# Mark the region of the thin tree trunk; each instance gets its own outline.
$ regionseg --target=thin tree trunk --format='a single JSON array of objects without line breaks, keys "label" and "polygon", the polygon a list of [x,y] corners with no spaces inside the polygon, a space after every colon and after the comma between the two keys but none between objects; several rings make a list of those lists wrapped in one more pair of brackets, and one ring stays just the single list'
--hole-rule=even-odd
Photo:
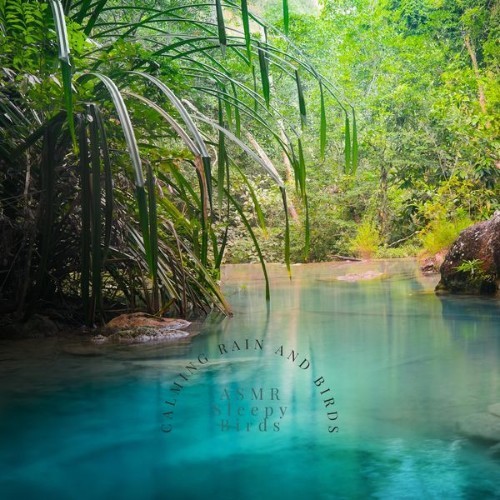
[{"label": "thin tree trunk", "polygon": [[486,106],[486,100],[484,88],[481,82],[479,68],[478,64],[474,45],[470,37],[470,33],[465,33],[464,38],[464,42],[468,52],[471,59],[472,65],[477,82],[478,88],[479,103],[482,113],[486,114],[487,111]]}]

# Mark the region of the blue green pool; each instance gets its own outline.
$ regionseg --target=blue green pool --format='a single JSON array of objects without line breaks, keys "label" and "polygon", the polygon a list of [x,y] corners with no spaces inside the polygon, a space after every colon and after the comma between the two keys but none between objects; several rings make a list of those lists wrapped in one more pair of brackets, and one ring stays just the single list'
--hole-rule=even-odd
[{"label": "blue green pool", "polygon": [[[84,349],[75,341],[57,339],[2,342],[0,358],[0,499],[300,499],[475,499],[500,498],[500,459],[491,454],[487,443],[472,442],[457,431],[457,422],[500,401],[500,308],[497,300],[466,297],[436,297],[432,292],[436,279],[422,277],[411,260],[349,264],[296,266],[289,282],[282,267],[274,268],[271,307],[265,306],[262,278],[254,266],[227,268],[225,290],[236,314],[231,318],[209,318],[198,337],[175,344]],[[336,280],[368,272],[383,274],[371,280]]]}]

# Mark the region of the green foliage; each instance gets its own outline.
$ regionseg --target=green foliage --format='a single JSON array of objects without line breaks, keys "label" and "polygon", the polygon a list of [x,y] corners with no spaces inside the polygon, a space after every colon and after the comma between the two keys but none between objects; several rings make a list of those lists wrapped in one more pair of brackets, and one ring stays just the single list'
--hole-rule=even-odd
[{"label": "green foliage", "polygon": [[485,275],[484,271],[482,267],[483,263],[480,259],[473,259],[471,260],[464,260],[460,265],[456,267],[456,270],[470,274],[471,278],[482,279]]},{"label": "green foliage", "polygon": [[371,221],[366,220],[357,226],[355,235],[350,244],[351,249],[354,253],[356,255],[365,259],[368,259],[375,255],[381,242],[379,232],[375,224]]},{"label": "green foliage", "polygon": [[[293,166],[301,190],[294,203],[306,202],[305,164],[297,131],[281,114],[273,78],[283,76],[296,86],[297,118],[305,124],[306,95],[298,71],[321,78],[293,45],[283,52],[272,45],[282,35],[243,7],[223,1],[195,6],[166,0],[152,4],[130,4],[111,1],[85,2],[6,0],[0,4],[0,27],[2,38],[0,89],[1,189],[2,230],[9,234],[2,250],[13,258],[2,263],[3,284],[1,299],[21,316],[38,302],[81,298],[86,323],[103,319],[112,307],[144,308],[154,313],[170,312],[183,315],[213,307],[230,311],[216,282],[228,241],[230,213],[238,214],[267,277],[260,246],[233,184],[233,170],[243,177],[261,227],[264,220],[248,176],[257,165],[270,177],[269,189],[277,185],[284,211],[288,210],[283,178],[265,151],[286,155]],[[226,26],[229,11],[242,19],[244,34]],[[328,79],[323,79],[324,92],[345,108]],[[289,264],[289,222],[282,225],[285,243],[285,261]],[[265,32],[264,37],[250,33],[250,20]],[[241,133],[243,129],[265,137],[251,137],[249,146]],[[258,60],[261,73],[261,87],[254,80]],[[289,7],[284,3],[286,24]],[[27,232],[28,220],[34,222]]]},{"label": "green foliage", "polygon": [[468,218],[464,216],[462,218],[450,220],[443,218],[436,218],[432,220],[420,234],[419,238],[422,244],[424,251],[428,254],[433,255],[448,249],[457,238],[461,231],[472,224],[472,221]]}]

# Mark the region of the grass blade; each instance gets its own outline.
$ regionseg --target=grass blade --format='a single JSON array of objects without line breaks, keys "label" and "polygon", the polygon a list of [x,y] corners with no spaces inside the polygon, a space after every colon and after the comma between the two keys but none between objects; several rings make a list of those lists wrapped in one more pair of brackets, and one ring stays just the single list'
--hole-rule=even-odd
[{"label": "grass blade", "polygon": [[[218,163],[217,174],[218,196],[218,204],[219,212],[223,211],[222,210],[223,198],[223,192],[225,173],[226,159],[225,136],[221,130],[219,130],[218,135]],[[223,116],[222,100],[219,97],[218,104],[218,109],[219,125],[222,129],[224,125]]]},{"label": "grass blade", "polygon": [[247,0],[241,0],[241,7],[242,21],[244,32],[245,42],[247,55],[249,64],[251,64],[251,59],[252,55],[251,48],[251,38],[249,22],[249,14],[248,9]]},{"label": "grass blade", "polygon": [[357,135],[357,128],[355,111],[356,110],[352,109],[353,123],[352,147],[352,173],[355,174],[358,166],[359,158],[358,144]]},{"label": "grass blade", "polygon": [[301,126],[303,130],[307,122],[307,117],[305,101],[303,92],[303,88],[301,82],[298,70],[295,70],[295,76],[297,88],[299,104],[300,115],[301,121]]},{"label": "grass blade", "polygon": [[283,13],[284,29],[285,35],[287,35],[288,37],[289,29],[289,9],[288,0],[283,0]]},{"label": "grass blade", "polygon": [[70,49],[68,36],[64,14],[63,7],[60,0],[49,0],[54,20],[55,27],[59,51],[59,59],[61,63],[61,70],[63,85],[64,98],[67,115],[67,121],[73,144],[76,148],[76,135],[73,116],[72,78],[72,71],[70,59]]},{"label": "grass blade", "polygon": [[220,0],[215,0],[218,31],[219,42],[221,47],[222,55],[225,56],[227,45],[227,40],[225,27],[222,6]]},{"label": "grass blade", "polygon": [[327,126],[326,117],[326,113],[324,96],[323,85],[320,79],[319,86],[320,84],[320,156],[323,161],[325,157],[326,143],[326,130]]},{"label": "grass blade", "polygon": [[350,175],[351,171],[351,148],[350,127],[350,123],[348,115],[346,111],[345,116],[345,132],[344,136],[345,148],[344,152],[345,154],[345,173]]},{"label": "grass blade", "polygon": [[269,279],[265,262],[264,257],[262,253],[256,237],[249,222],[240,206],[232,196],[226,190],[226,195],[240,216],[244,225],[246,228],[253,242],[258,255],[259,260],[262,268],[265,280],[266,294],[266,301],[270,302],[270,292]]},{"label": "grass blade", "polygon": [[291,280],[290,254],[290,232],[288,210],[288,206],[287,202],[286,191],[284,187],[280,187],[280,189],[282,196],[284,210],[285,216],[285,262],[287,269],[288,275]]},{"label": "grass blade", "polygon": [[270,92],[269,69],[268,62],[265,51],[259,42],[258,49],[259,63],[261,78],[262,87],[263,95],[267,106],[269,109],[270,101]]}]

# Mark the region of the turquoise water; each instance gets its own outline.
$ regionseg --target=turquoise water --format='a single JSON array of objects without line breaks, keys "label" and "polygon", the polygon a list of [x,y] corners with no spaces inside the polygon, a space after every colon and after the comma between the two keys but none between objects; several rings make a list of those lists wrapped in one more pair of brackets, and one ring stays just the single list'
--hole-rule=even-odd
[{"label": "turquoise water", "polygon": [[[275,271],[270,309],[262,298],[262,280],[248,280],[256,271],[232,271],[238,282],[230,281],[225,288],[236,315],[222,320],[211,318],[197,337],[172,347],[163,345],[81,349],[77,343],[59,340],[1,343],[0,365],[2,388],[0,403],[0,499],[198,499],[302,498],[325,499],[467,499],[500,498],[500,460],[489,455],[488,446],[471,442],[456,432],[456,421],[500,401],[500,308],[494,300],[458,297],[437,298],[431,291],[435,281],[420,276],[412,262],[381,262],[372,264],[296,266],[292,283],[282,277],[282,270]],[[361,282],[337,281],[335,277],[368,270],[385,272],[379,279]]]}]

